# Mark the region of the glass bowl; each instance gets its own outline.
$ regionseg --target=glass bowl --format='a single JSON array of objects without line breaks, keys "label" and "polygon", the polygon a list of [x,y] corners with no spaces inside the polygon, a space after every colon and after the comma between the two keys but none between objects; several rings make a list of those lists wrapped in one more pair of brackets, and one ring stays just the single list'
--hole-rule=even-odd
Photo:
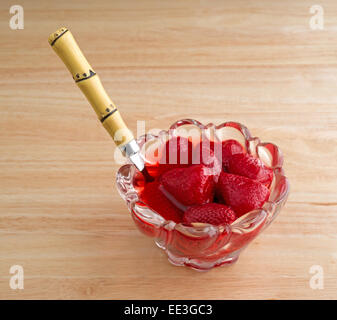
[{"label": "glass bowl", "polygon": [[132,164],[123,165],[117,172],[117,187],[120,194],[127,206],[138,229],[147,236],[152,237],[157,245],[166,252],[169,261],[174,265],[190,267],[197,270],[207,270],[224,265],[229,265],[236,262],[242,250],[261,232],[272,223],[286,202],[289,191],[289,184],[282,168],[283,158],[281,151],[276,145],[266,142],[261,142],[259,138],[252,137],[248,129],[240,123],[232,122],[226,122],[217,126],[212,123],[204,125],[194,119],[184,119],[176,122],[166,131],[160,131],[157,135],[151,134],[146,134],[138,138],[137,142],[140,146],[144,157],[149,164],[157,162],[153,155],[163,146],[170,137],[176,136],[198,137],[197,141],[204,139],[219,141],[230,139],[235,139],[243,145],[246,152],[260,159],[268,166],[273,169],[274,176],[270,189],[270,196],[268,201],[259,209],[248,212],[229,225],[227,224],[216,226],[202,223],[194,224],[193,226],[166,220],[140,200],[137,182],[140,174]]}]

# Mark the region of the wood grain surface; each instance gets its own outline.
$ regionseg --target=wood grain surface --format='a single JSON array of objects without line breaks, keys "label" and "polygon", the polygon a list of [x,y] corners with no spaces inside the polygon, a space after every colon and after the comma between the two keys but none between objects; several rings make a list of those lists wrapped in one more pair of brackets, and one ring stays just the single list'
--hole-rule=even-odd
[{"label": "wood grain surface", "polygon": [[[337,163],[337,2],[333,0],[318,1],[188,1],[83,0],[79,1],[19,1],[24,9],[24,30],[10,30],[9,25],[11,1],[1,0],[0,8],[0,298],[21,299],[242,299],[337,299]],[[63,25],[69,27],[131,129],[136,132],[137,120],[146,120],[146,130],[157,128],[166,129],[174,121],[184,118],[194,118],[205,123],[232,120],[245,124],[253,134],[280,146],[285,156],[285,171],[292,185],[288,202],[276,221],[245,250],[235,265],[202,273],[170,265],[164,253],[137,230],[115,187],[115,175],[119,165],[114,162],[114,145],[63,65],[48,45],[47,36]],[[12,265],[24,266],[24,290],[12,290],[9,286],[9,270]],[[311,30],[309,7],[319,3],[324,9],[324,30]],[[324,269],[324,289],[312,289],[310,269],[315,264]]]}]

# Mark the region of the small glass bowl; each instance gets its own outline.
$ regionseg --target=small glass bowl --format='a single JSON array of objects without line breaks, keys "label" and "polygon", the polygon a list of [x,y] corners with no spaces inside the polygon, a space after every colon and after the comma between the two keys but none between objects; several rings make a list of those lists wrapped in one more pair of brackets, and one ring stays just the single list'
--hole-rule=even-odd
[{"label": "small glass bowl", "polygon": [[208,270],[221,265],[229,265],[236,262],[242,250],[261,232],[274,220],[287,200],[289,189],[289,184],[282,168],[283,162],[283,157],[279,148],[274,144],[261,142],[259,138],[252,137],[248,129],[240,123],[232,122],[226,122],[217,126],[212,123],[204,125],[194,119],[183,119],[174,123],[168,131],[160,131],[158,135],[148,134],[139,137],[137,141],[147,162],[155,161],[149,156],[154,154],[153,150],[159,150],[170,137],[179,135],[188,137],[199,136],[197,140],[204,139],[219,141],[234,139],[240,142],[245,147],[246,152],[260,159],[268,166],[273,169],[274,175],[273,181],[270,187],[270,198],[261,208],[247,213],[236,220],[230,225],[226,224],[217,226],[201,223],[192,226],[167,220],[140,200],[135,181],[139,180],[139,173],[132,164],[123,165],[117,172],[117,187],[120,194],[126,203],[134,221],[141,232],[153,238],[158,246],[165,251],[171,263],[178,266],[186,266],[198,270]]}]

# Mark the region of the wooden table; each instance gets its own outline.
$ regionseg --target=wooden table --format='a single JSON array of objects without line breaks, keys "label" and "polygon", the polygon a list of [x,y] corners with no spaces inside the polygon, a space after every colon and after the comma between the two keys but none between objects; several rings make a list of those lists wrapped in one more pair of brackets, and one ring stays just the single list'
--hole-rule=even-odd
[{"label": "wooden table", "polygon": [[[262,299],[337,298],[337,215],[336,184],[337,94],[337,1],[319,1],[324,9],[324,30],[311,30],[309,8],[315,2],[305,1],[141,1],[21,1],[24,11],[24,30],[9,29],[9,9],[13,1],[3,0],[0,8],[0,298],[47,299],[169,299],[173,298],[202,299]],[[288,202],[276,221],[243,252],[237,264],[203,273],[170,265],[164,253],[135,228],[125,205],[117,193],[114,176],[119,165],[113,162],[115,147],[61,62],[46,42],[48,35],[64,24],[70,28],[132,130],[136,131],[137,120],[146,120],[146,129],[166,128],[177,119],[192,117],[205,123],[232,120],[244,123],[253,134],[280,146],[285,156],[285,169],[291,184],[291,192]],[[24,269],[24,290],[14,290],[9,287],[11,265],[21,265]],[[324,270],[324,289],[311,289],[310,267],[317,264]]]}]

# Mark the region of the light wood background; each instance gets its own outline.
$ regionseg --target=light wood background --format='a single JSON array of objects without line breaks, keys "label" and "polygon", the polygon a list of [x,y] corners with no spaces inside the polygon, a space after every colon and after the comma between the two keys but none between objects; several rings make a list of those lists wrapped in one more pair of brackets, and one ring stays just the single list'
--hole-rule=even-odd
[{"label": "light wood background", "polygon": [[[203,299],[261,298],[266,299],[337,298],[337,185],[336,150],[337,130],[337,1],[169,1],[93,0],[71,1],[20,1],[25,13],[24,30],[10,30],[9,25],[9,9],[13,1],[2,0],[0,8],[0,298],[47,299],[168,299],[172,298]],[[118,166],[113,160],[115,147],[65,68],[47,43],[48,35],[62,25],[70,28],[130,127],[136,131],[136,120],[146,120],[146,129],[165,128],[179,118],[195,118],[205,123],[232,120],[244,123],[253,134],[280,146],[285,156],[285,169],[291,184],[291,193],[287,204],[276,221],[243,252],[237,264],[203,273],[170,265],[164,253],[136,229],[125,205],[117,193],[114,179]],[[24,291],[9,289],[9,268],[16,264],[24,266]],[[318,3],[324,7],[324,30],[311,30],[309,7]],[[310,289],[310,267],[320,265],[324,271],[324,290]]]}]

